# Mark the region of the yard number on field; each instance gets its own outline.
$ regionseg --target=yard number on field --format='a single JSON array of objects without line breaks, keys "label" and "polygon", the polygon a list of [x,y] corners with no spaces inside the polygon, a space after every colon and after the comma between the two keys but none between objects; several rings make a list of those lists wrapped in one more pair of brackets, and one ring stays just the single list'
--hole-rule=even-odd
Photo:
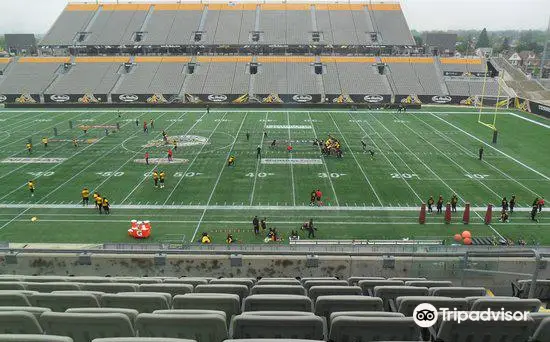
[{"label": "yard number on field", "polygon": [[321,178],[339,178],[346,175],[347,174],[335,173],[318,173],[318,177]]},{"label": "yard number on field", "polygon": [[391,173],[391,178],[394,179],[407,179],[418,178],[417,174],[399,173]]},{"label": "yard number on field", "polygon": [[49,177],[55,174],[54,173],[53,171],[45,171],[43,172],[28,172],[27,174],[31,175],[35,178],[42,177]]},{"label": "yard number on field", "polygon": [[489,175],[481,174],[465,174],[465,176],[471,179],[484,179],[488,177],[489,177]]},{"label": "yard number on field", "polygon": [[255,175],[260,178],[264,178],[268,176],[272,176],[275,174],[273,173],[267,173],[261,172],[256,174],[254,173],[248,173],[247,172],[246,177],[254,178],[255,176]]},{"label": "yard number on field", "polygon": [[104,177],[120,177],[124,175],[124,172],[114,172],[108,171],[110,172],[96,172],[97,175]]}]

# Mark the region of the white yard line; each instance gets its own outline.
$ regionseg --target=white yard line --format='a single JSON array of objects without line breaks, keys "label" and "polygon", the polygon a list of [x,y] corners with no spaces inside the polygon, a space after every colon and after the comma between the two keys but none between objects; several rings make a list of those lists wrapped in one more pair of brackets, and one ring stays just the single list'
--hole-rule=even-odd
[{"label": "white yard line", "polygon": [[439,120],[444,122],[450,126],[461,132],[482,144],[490,148],[513,161],[525,168],[550,181],[550,177],[542,173],[527,165],[513,157],[498,149],[490,144],[487,143],[468,132],[453,124],[446,120],[431,112],[428,113]]},{"label": "white yard line", "polygon": [[[296,197],[295,184],[293,167],[293,163],[291,161],[290,165],[291,175],[292,189],[292,193],[293,205],[296,205]],[[292,146],[291,140],[290,127],[290,116],[288,110],[286,113],[287,118],[288,132],[289,145]],[[295,152],[291,151],[293,152],[288,152],[289,156],[289,160],[293,158],[293,153]]]},{"label": "white yard line", "polygon": [[[324,156],[321,156],[325,170],[327,174],[330,185],[333,193],[336,204],[338,206],[340,205],[338,199],[332,179],[331,174],[329,170]],[[315,128],[314,123],[310,114],[310,112],[308,112],[308,117],[316,140],[317,138],[318,140],[318,135]],[[319,153],[319,146],[315,147],[318,153]]]},{"label": "white yard line", "polygon": [[194,241],[197,233],[203,220],[211,201],[213,197],[222,175],[226,167],[226,159],[230,156],[232,151],[239,136],[241,130],[248,115],[248,112],[246,112],[241,123],[236,135],[235,136],[227,155],[223,162],[222,167],[206,203],[205,209],[204,209],[197,225],[193,234],[191,241],[192,242]]},{"label": "white yard line", "polygon": [[[261,160],[262,156],[259,157],[261,158],[257,158],[255,171],[254,176],[252,191],[251,191],[249,204],[252,205],[253,203],[256,185],[257,181],[257,177]],[[263,124],[264,128],[262,131],[265,131],[265,127],[268,121],[268,116],[269,112],[266,112]],[[262,149],[262,153],[263,155],[264,144],[263,146],[265,136],[262,132],[261,136],[261,140],[260,145]]]},{"label": "white yard line", "polygon": [[[362,212],[412,212],[419,213],[420,206],[407,207],[387,206],[329,206],[313,207],[308,205],[296,206],[274,205],[259,205],[255,206],[241,205],[206,205],[202,204],[192,205],[148,205],[140,204],[132,205],[128,204],[124,205],[117,205],[115,204],[110,207],[114,209],[131,210],[197,210],[201,211],[206,210],[223,210],[227,211],[244,210],[280,211],[284,212],[295,211],[313,211],[326,212],[339,211]],[[40,204],[20,203],[6,204],[0,204],[0,209],[16,209],[20,208],[41,209],[93,209],[93,207],[86,208],[79,204]],[[526,207],[516,207],[513,212],[530,212],[532,208]],[[471,211],[480,212],[486,212],[487,206],[475,207],[471,207]]]},{"label": "white yard line", "polygon": [[[193,159],[189,164],[182,176],[173,188],[164,202],[163,205],[167,204],[169,200],[185,177],[183,177],[191,168],[194,164],[203,150],[207,145],[208,144],[203,144],[199,150],[195,155]],[[215,127],[210,134],[208,138],[210,140],[221,124],[224,120],[227,115],[226,111],[220,120],[219,118],[219,120]],[[191,130],[191,129],[187,132],[188,135]],[[200,118],[202,119],[206,113]]]},{"label": "white yard line", "polygon": [[521,119],[535,124],[541,126],[545,128],[550,128],[550,125],[547,125],[543,123],[533,120],[517,114],[515,113],[510,112],[508,114]]},{"label": "white yard line", "polygon": [[0,226],[0,230],[1,230],[16,220],[20,217],[24,215],[27,211],[31,209],[32,208],[27,208],[12,219],[5,223],[4,225]]},{"label": "white yard line", "polygon": [[[222,111],[239,112],[251,111],[256,112],[284,112],[289,111],[286,109],[279,109],[275,108],[269,109],[257,109],[243,108],[225,109]],[[149,108],[137,109],[131,109],[129,108],[124,110],[127,112],[147,113],[154,112],[165,112],[165,110]],[[479,115],[479,112],[475,111],[474,106],[468,111],[446,111],[441,113],[448,114]],[[373,110],[357,110],[356,113],[390,113],[395,114],[395,111],[381,110],[371,111]],[[321,108],[316,112],[321,112],[348,113],[348,110],[338,110]],[[84,109],[86,113],[95,112],[108,112],[109,110]],[[53,111],[55,110],[24,110],[27,112],[37,112],[44,113]],[[4,110],[0,109],[0,113],[14,112],[18,113],[22,110]],[[187,112],[204,112],[204,109],[186,109]],[[426,111],[415,111],[415,113],[425,114],[429,114],[432,112]],[[306,113],[310,110],[294,110],[292,112]],[[178,108],[167,111],[174,112],[181,112],[181,108]],[[82,112],[82,109],[77,109],[71,110],[65,109],[66,112],[77,111]],[[493,110],[488,112],[481,112],[481,114],[494,114]],[[118,109],[111,109],[112,112],[116,113]],[[216,111],[211,110],[211,113],[215,113]]]},{"label": "white yard line", "polygon": [[[435,133],[447,141],[452,143],[464,152],[469,153],[468,149],[451,138],[440,132],[441,131],[430,124],[421,119],[414,115],[411,116],[422,122],[426,125],[430,127]],[[513,181],[522,187],[536,196],[541,197],[540,195],[526,186],[517,179],[514,178],[509,175],[508,174],[484,159],[482,162],[498,172],[503,175],[509,180]],[[490,180],[494,180],[492,177]]]},{"label": "white yard line", "polygon": [[[376,143],[372,137],[367,133],[362,125],[358,122],[357,123],[357,119],[348,112],[349,117],[353,120],[354,120],[357,125],[362,131],[364,135],[369,137],[369,138],[377,149],[378,149],[380,153],[388,162],[394,170],[397,173],[401,174],[402,172],[398,170],[388,157],[386,156],[382,150]],[[410,184],[405,178],[401,177],[401,178],[407,186],[420,201],[421,204],[424,201],[421,197]],[[372,126],[368,125],[370,126],[372,130]]]},{"label": "white yard line", "polygon": [[[377,193],[368,177],[351,148],[349,150],[358,167],[362,174],[364,178],[373,192],[381,207],[382,205],[383,207],[383,203],[381,199]],[[329,114],[329,115],[335,126],[342,136],[342,138],[347,146],[350,146],[347,140],[336,123],[336,122],[330,113]]]}]

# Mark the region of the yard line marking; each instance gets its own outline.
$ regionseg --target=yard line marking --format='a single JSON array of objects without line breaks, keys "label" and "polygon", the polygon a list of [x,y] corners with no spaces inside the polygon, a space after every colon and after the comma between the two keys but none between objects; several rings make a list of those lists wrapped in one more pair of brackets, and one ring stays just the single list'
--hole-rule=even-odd
[{"label": "yard line marking", "polygon": [[[329,183],[333,192],[334,198],[337,206],[339,206],[339,202],[338,199],[331,176],[330,177],[330,172],[326,163],[324,156],[321,156],[325,170],[328,176]],[[308,117],[311,124],[311,127],[313,131],[316,140],[318,140],[318,135],[316,131],[314,123],[311,116],[310,112],[308,110]],[[316,146],[317,152],[319,152],[319,146]]]},{"label": "yard line marking", "polygon": [[[252,205],[254,197],[256,184],[257,182],[257,175],[259,170],[260,162],[262,158],[262,156],[259,157],[261,158],[257,158],[256,167],[254,177],[252,190],[250,196],[250,200],[249,204]],[[261,140],[260,145],[263,150],[263,146],[265,135],[265,134],[261,134]],[[264,127],[263,131],[265,131],[265,123],[267,123],[269,111],[268,113],[267,111],[264,120]]]},{"label": "yard line marking", "polygon": [[[139,201],[138,204],[125,204],[113,205],[110,207],[114,209],[133,210],[144,210],[148,209],[155,210],[249,210],[253,211],[258,210],[268,210],[288,212],[289,210],[304,211],[328,211],[357,211],[362,212],[383,211],[381,212],[389,211],[394,212],[398,211],[403,212],[413,212],[418,213],[420,209],[419,206],[407,207],[395,207],[383,206],[377,207],[373,206],[359,207],[331,206],[312,207],[308,205],[302,206],[274,205],[259,205],[255,206],[241,205],[148,205],[150,206],[141,205]],[[43,203],[35,204],[31,203],[15,204],[5,204],[0,204],[0,208],[5,209],[23,208],[40,209],[82,209],[83,207],[78,204],[49,204]],[[470,210],[485,213],[488,208],[485,206],[473,206]],[[531,207],[516,207],[513,212],[531,212]]]},{"label": "yard line marking", "polygon": [[[395,172],[400,173],[399,171],[378,145],[376,143],[372,137],[366,132],[363,126],[359,123],[357,119],[348,112],[349,117],[354,120],[358,127],[363,131],[364,135],[368,136],[374,145],[380,152],[384,158],[385,158],[395,171]],[[420,201],[422,204],[423,200],[410,184],[404,177],[401,177],[401,178],[409,188]],[[373,129],[371,125],[367,122],[367,123],[371,129]],[[382,140],[384,140],[383,137]]]},{"label": "yard line marking", "polygon": [[[106,156],[108,154],[103,154],[102,156],[97,159],[95,159],[93,163],[89,165],[84,169],[79,172],[52,191],[48,193],[48,194],[44,197],[37,201],[40,202],[51,195],[52,193],[56,191],[62,186],[69,182],[85,170],[90,166],[96,163],[101,158]],[[105,135],[97,140],[94,144],[90,144],[77,152],[68,157],[67,160],[68,160],[80,154],[89,148],[105,138],[107,137]],[[25,183],[8,193],[1,197],[0,196],[0,200],[5,198],[27,185],[27,183]],[[63,164],[57,164],[44,171],[47,172],[53,170]],[[110,150],[107,152],[109,153],[118,147],[117,145]],[[136,134],[135,132],[132,136]]]},{"label": "yard line marking", "polygon": [[[383,206],[381,199],[374,188],[368,177],[363,169],[363,168],[357,159],[355,155],[351,149],[350,148],[350,152],[357,165],[361,172],[365,180],[366,180],[378,201],[381,207],[382,206]],[[347,140],[340,129],[336,122],[332,116],[329,111],[329,115],[335,126],[342,136],[342,138],[347,146],[349,146]]]},{"label": "yard line marking", "polygon": [[208,207],[209,206],[222,175],[226,167],[226,159],[230,156],[232,151],[239,136],[241,130],[247,117],[249,112],[247,111],[244,116],[236,135],[235,136],[228,153],[226,157],[223,162],[222,167],[220,171],[216,181],[213,188],[207,201],[204,209],[192,237],[191,242],[193,242],[199,229]]},{"label": "yard line marking", "polygon": [[[384,140],[384,142],[397,157],[397,158],[403,162],[406,168],[408,168],[411,173],[412,174],[416,174],[408,164],[401,156],[401,154],[396,152],[393,148],[381,134],[370,124],[368,120],[364,120],[365,123],[374,131],[376,135],[378,135],[383,142]],[[401,143],[401,142],[395,135],[390,132],[391,136],[393,136],[397,141]],[[417,179],[421,180],[420,176],[417,175]],[[370,115],[374,118],[376,117],[372,115]],[[380,123],[379,121],[375,119],[378,123]],[[372,138],[370,139],[374,142]],[[356,123],[358,123],[357,121],[356,119]]]},{"label": "yard line marking", "polygon": [[12,219],[4,224],[5,225],[0,226],[0,230],[1,230],[13,222],[24,214],[29,210],[32,208],[27,208]]},{"label": "yard line marking", "polygon": [[[193,159],[189,164],[186,170],[183,174],[184,176],[190,170],[201,153],[202,151],[206,146],[206,144],[203,144],[199,150],[195,155]],[[208,138],[210,140],[216,131],[224,120],[227,115],[227,112],[225,112],[221,119],[218,120],[218,122],[215,127],[210,134]],[[176,185],[173,188],[164,202],[163,205],[165,205],[174,193],[177,187],[178,187],[185,177],[182,176],[178,181]],[[206,114],[206,113],[201,116],[201,121],[197,121],[196,123],[202,122],[202,116],[203,118]],[[192,128],[191,128],[187,134],[191,131]]]},{"label": "yard line marking", "polygon": [[[296,198],[295,187],[294,172],[293,170],[294,166],[291,162],[290,165],[291,174],[292,188],[292,193],[293,205],[296,205]],[[288,131],[289,145],[292,146],[290,130],[290,120],[289,118],[290,116],[288,111],[286,111],[287,121],[288,127],[289,125]],[[291,150],[289,153],[289,158],[292,159],[293,157],[293,153]]]},{"label": "yard line marking", "polygon": [[510,112],[506,113],[508,114],[526,121],[528,121],[535,124],[546,128],[550,128],[550,125],[547,125],[537,121],[524,117],[515,113]]},{"label": "yard line marking", "polygon": [[[481,161],[486,164],[492,168],[506,177],[519,185],[536,196],[541,197],[540,195],[526,186],[517,179],[512,177],[497,167],[488,162],[486,158]],[[418,117],[414,115],[411,116],[415,118],[431,128],[435,133],[444,139],[452,143],[459,148],[464,151],[469,152],[464,146],[457,142],[453,139],[448,137],[443,134],[436,128],[431,125]],[[490,180],[496,180],[491,178]]]},{"label": "yard line marking", "polygon": [[486,146],[496,151],[502,155],[506,157],[527,169],[533,172],[546,179],[546,180],[550,180],[550,177],[538,171],[522,162],[515,158],[498,149],[490,144],[487,143],[468,132],[440,117],[431,112],[428,113],[433,116],[439,120],[444,122],[456,129],[472,138]]},{"label": "yard line marking", "polygon": [[[28,163],[24,163],[17,167],[13,169],[10,169],[10,171],[0,176],[0,180],[6,177],[20,169],[31,164],[30,162]],[[43,157],[58,150],[62,148],[65,148],[69,143],[70,142],[66,142],[61,144],[57,147],[53,149],[49,149],[46,153],[40,154],[40,157]],[[7,158],[13,157],[23,152],[25,150],[18,152],[6,157]],[[64,133],[68,131],[70,131],[70,129],[66,129],[68,130],[61,131],[60,133]],[[112,120],[107,120],[109,121],[104,122],[104,124],[109,122]],[[77,116],[71,119],[72,120],[77,117],[79,116],[77,114]]]}]

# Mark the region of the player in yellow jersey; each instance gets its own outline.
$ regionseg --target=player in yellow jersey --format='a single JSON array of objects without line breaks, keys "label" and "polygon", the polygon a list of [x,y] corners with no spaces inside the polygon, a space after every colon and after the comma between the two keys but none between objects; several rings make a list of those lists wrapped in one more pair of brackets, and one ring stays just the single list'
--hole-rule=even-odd
[{"label": "player in yellow jersey", "polygon": [[96,198],[95,196],[96,206],[99,211],[99,213],[100,215],[102,211],[102,207],[103,199],[98,193]]},{"label": "player in yellow jersey", "polygon": [[235,161],[235,157],[231,155],[228,159],[228,164],[227,166],[229,167],[234,165]]},{"label": "player in yellow jersey", "polygon": [[76,149],[78,146],[78,140],[75,138],[72,139],[73,145]]},{"label": "player in yellow jersey", "polygon": [[81,192],[82,198],[82,203],[83,207],[85,205],[87,206],[89,203],[89,198],[90,192],[88,188],[86,187],[85,186]]},{"label": "player in yellow jersey", "polygon": [[32,154],[32,143],[28,142],[26,145],[26,149],[27,149],[29,155]]},{"label": "player in yellow jersey", "polygon": [[164,188],[165,179],[165,175],[166,176],[164,171],[160,171],[159,176],[160,184],[160,188]]},{"label": "player in yellow jersey", "polygon": [[34,197],[35,186],[35,182],[33,180],[29,180],[27,184],[29,190],[31,194],[31,197]]},{"label": "player in yellow jersey", "polygon": [[157,171],[155,171],[157,170],[153,171],[153,175],[154,185],[156,187],[158,187],[159,175]]},{"label": "player in yellow jersey", "polygon": [[42,140],[42,142],[44,146],[44,148],[47,148],[48,146],[48,139],[47,137],[43,137]]},{"label": "player in yellow jersey", "polygon": [[108,199],[104,197],[102,200],[102,205],[101,203],[104,212],[106,215],[110,214],[110,205]]}]

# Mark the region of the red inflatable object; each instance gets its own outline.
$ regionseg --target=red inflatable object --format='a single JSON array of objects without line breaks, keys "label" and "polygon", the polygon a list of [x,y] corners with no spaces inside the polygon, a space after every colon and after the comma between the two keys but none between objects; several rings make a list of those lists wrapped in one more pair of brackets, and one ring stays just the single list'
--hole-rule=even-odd
[{"label": "red inflatable object", "polygon": [[464,242],[465,245],[471,245],[472,243],[472,242],[471,238],[465,238],[463,242]]},{"label": "red inflatable object", "polygon": [[455,234],[454,236],[454,240],[457,242],[461,242],[462,238],[463,237],[459,234]]},{"label": "red inflatable object", "polygon": [[445,218],[445,222],[446,224],[450,224],[451,220],[451,204],[449,203],[446,204]]},{"label": "red inflatable object", "polygon": [[461,235],[462,237],[462,238],[466,239],[467,238],[471,238],[472,236],[471,232],[466,230],[467,231],[463,231]]},{"label": "red inflatable object", "polygon": [[425,224],[426,220],[426,204],[424,203],[422,203],[420,211],[419,219],[419,223],[421,224]]},{"label": "red inflatable object", "polygon": [[466,203],[463,215],[463,223],[465,224],[469,224],[470,218],[470,203]]},{"label": "red inflatable object", "polygon": [[131,227],[128,231],[128,235],[136,239],[142,239],[150,237],[152,228],[150,222],[148,221],[141,222],[141,221],[132,220],[131,223]]}]

